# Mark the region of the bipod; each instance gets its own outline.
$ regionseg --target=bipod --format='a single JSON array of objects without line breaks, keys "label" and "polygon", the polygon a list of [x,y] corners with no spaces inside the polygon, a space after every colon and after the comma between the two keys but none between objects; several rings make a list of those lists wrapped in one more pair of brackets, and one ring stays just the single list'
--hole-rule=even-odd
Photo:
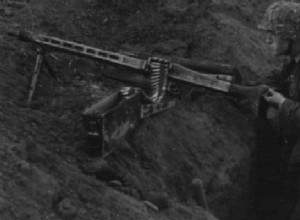
[{"label": "bipod", "polygon": [[44,65],[48,71],[48,72],[56,81],[60,82],[58,78],[56,76],[48,61],[45,56],[46,55],[46,51],[42,48],[41,47],[37,47],[36,52],[37,50],[37,55],[33,73],[29,91],[27,103],[29,107],[31,104],[33,95],[35,90],[38,77],[41,71],[42,66],[44,63]]}]

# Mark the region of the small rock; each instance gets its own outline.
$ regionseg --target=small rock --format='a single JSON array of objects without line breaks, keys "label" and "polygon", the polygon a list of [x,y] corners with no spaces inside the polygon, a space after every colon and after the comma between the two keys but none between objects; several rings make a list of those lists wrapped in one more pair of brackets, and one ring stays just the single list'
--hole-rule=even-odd
[{"label": "small rock", "polygon": [[70,220],[74,218],[75,218],[77,209],[73,201],[67,198],[65,199],[63,199],[58,205],[58,210],[57,210],[60,216],[61,214],[62,218]]},{"label": "small rock", "polygon": [[109,182],[108,185],[112,187],[119,188],[117,187],[122,187],[123,185],[120,181],[116,180],[113,180]]},{"label": "small rock", "polygon": [[152,203],[148,201],[144,201],[144,204],[148,207],[155,211],[159,211],[159,208]]},{"label": "small rock", "polygon": [[166,209],[169,205],[168,197],[165,193],[157,192],[149,192],[144,195],[144,200],[151,202],[153,204],[159,208],[159,210],[161,210]]},{"label": "small rock", "polygon": [[196,202],[198,205],[202,207],[206,210],[208,210],[208,205],[206,197],[204,188],[201,179],[197,178],[196,178],[192,180],[191,189],[191,193],[192,197]]}]

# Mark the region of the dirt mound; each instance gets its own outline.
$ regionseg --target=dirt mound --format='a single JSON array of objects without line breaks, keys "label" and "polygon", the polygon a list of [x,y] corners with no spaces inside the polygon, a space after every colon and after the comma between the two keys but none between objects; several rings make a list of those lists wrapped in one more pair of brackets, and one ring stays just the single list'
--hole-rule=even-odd
[{"label": "dirt mound", "polygon": [[[193,100],[178,99],[176,107],[142,121],[129,138],[118,143],[118,149],[103,160],[88,153],[92,146],[85,141],[85,133],[80,119],[83,108],[114,91],[121,85],[103,77],[102,73],[122,70],[99,63],[65,54],[50,53],[48,58],[60,81],[56,81],[45,69],[40,76],[31,109],[25,106],[36,54],[34,46],[16,41],[6,35],[9,26],[32,31],[115,51],[123,48],[155,55],[175,55],[196,60],[209,60],[236,65],[241,71],[244,82],[257,80],[273,68],[266,59],[267,54],[262,35],[255,28],[265,4],[255,0],[249,1],[220,0],[208,1],[123,1],[69,0],[63,1],[53,0],[11,1],[0,1],[0,28],[2,35],[0,39],[0,90],[0,131],[1,137],[0,158],[0,219],[178,219],[215,219],[211,213],[221,219],[250,219],[252,214],[249,194],[250,162],[254,141],[251,118],[248,113],[242,112],[231,97],[203,89],[193,96]],[[204,210],[191,199],[191,183],[194,178],[201,178],[208,197],[209,212]],[[150,205],[143,200],[153,201]]]}]

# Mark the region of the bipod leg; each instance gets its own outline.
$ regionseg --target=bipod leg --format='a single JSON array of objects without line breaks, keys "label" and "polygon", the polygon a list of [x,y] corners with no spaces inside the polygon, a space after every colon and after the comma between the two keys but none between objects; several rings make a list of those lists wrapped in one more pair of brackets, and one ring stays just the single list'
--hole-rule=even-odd
[{"label": "bipod leg", "polygon": [[39,73],[40,75],[41,67],[43,62],[44,54],[42,50],[40,49],[38,49],[38,54],[36,60],[36,61],[32,78],[31,82],[30,87],[28,98],[28,105],[30,105],[32,100],[32,99],[35,89],[38,77]]}]

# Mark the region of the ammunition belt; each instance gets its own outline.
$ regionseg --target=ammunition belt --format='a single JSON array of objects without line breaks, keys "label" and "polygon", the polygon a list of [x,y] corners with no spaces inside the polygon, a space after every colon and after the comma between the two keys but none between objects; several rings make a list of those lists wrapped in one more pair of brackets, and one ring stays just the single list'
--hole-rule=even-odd
[{"label": "ammunition belt", "polygon": [[147,63],[148,70],[151,86],[151,90],[148,95],[144,93],[147,99],[154,103],[160,102],[164,96],[167,88],[167,79],[170,68],[170,63],[166,60],[159,58],[154,57],[150,57],[148,60],[148,65]]},{"label": "ammunition belt", "polygon": [[167,80],[168,74],[170,67],[170,63],[166,60],[154,57],[152,57],[148,59],[148,60],[145,71],[146,73],[147,80],[151,87],[145,90],[137,88],[131,87],[122,87],[120,91],[123,97],[127,99],[128,99],[134,94],[141,92],[146,99],[152,103],[159,103],[163,98],[167,89],[168,85],[167,86],[168,81]]}]

